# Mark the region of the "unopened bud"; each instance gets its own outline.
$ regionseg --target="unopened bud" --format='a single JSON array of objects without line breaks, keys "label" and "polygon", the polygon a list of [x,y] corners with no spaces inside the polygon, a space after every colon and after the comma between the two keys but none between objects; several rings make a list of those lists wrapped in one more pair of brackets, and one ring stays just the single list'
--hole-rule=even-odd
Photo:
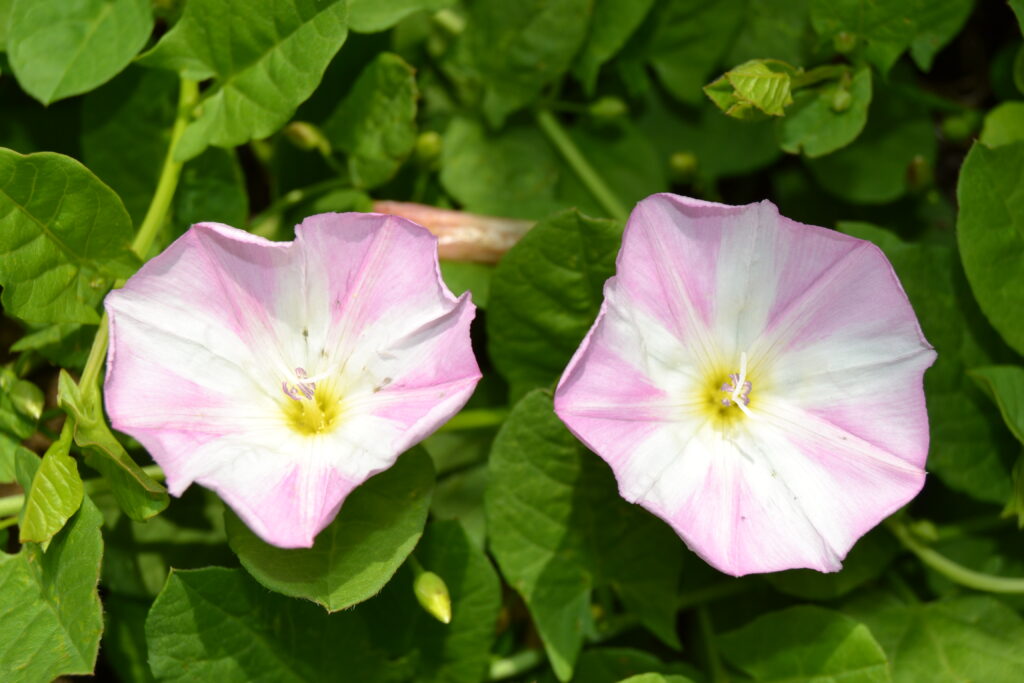
[{"label": "unopened bud", "polygon": [[330,143],[319,129],[311,123],[300,121],[294,121],[285,126],[283,131],[288,140],[301,150],[316,150],[325,156],[331,153]]},{"label": "unopened bud", "polygon": [[974,110],[970,110],[944,118],[941,124],[941,129],[944,137],[951,142],[961,142],[970,139],[977,131],[980,126],[982,119],[980,114]]},{"label": "unopened bud", "polygon": [[850,92],[845,87],[840,87],[834,92],[831,107],[837,113],[845,111],[851,106],[853,98]]},{"label": "unopened bud", "polygon": [[424,131],[417,138],[415,149],[415,154],[417,161],[424,165],[428,165],[439,157],[441,153],[443,141],[441,135],[435,131]]},{"label": "unopened bud", "polygon": [[419,572],[414,581],[414,593],[419,604],[431,615],[444,624],[450,623],[452,616],[451,602],[447,586],[441,577],[430,571]]},{"label": "unopened bud", "polygon": [[620,118],[628,113],[628,108],[622,99],[614,96],[603,96],[588,106],[588,111],[594,118],[606,120]]},{"label": "unopened bud", "polygon": [[688,184],[692,182],[696,174],[698,166],[698,159],[692,152],[675,152],[670,156],[669,163],[672,180],[676,183],[683,184]]},{"label": "unopened bud", "polygon": [[932,185],[934,178],[934,173],[930,163],[922,155],[918,154],[911,161],[907,171],[907,177],[909,188],[913,191],[919,191],[927,188]]},{"label": "unopened bud", "polygon": [[841,54],[847,54],[853,51],[857,45],[858,40],[856,35],[847,31],[840,31],[833,37],[833,46],[836,51]]}]

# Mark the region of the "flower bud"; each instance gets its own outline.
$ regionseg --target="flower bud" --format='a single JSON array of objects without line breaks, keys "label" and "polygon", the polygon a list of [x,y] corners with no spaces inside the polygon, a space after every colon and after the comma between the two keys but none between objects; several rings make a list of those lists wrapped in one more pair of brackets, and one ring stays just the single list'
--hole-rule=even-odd
[{"label": "flower bud", "polygon": [[300,121],[294,121],[285,126],[283,131],[288,140],[301,150],[316,150],[325,155],[330,154],[331,148],[330,143],[319,129],[311,123]]},{"label": "flower bud", "polygon": [[430,571],[419,572],[414,581],[414,592],[417,600],[428,613],[444,624],[450,623],[452,615],[451,602],[447,586],[441,577]]},{"label": "flower bud", "polygon": [[841,54],[848,54],[854,50],[857,45],[858,40],[856,35],[847,31],[839,31],[833,38],[833,46],[836,51]]},{"label": "flower bud", "polygon": [[619,118],[627,114],[628,110],[626,105],[621,98],[610,96],[603,96],[589,105],[588,110],[591,116],[597,119],[609,120]]},{"label": "flower bud", "polygon": [[688,184],[692,182],[696,174],[698,166],[698,159],[692,152],[675,152],[670,156],[669,163],[671,175],[673,181],[680,184]]}]

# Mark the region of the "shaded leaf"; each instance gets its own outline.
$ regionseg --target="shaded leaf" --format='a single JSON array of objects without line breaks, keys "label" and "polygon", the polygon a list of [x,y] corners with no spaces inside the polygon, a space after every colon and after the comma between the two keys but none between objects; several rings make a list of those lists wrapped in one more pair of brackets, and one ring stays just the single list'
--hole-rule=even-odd
[{"label": "shaded leaf", "polygon": [[[780,147],[787,152],[795,154],[801,153],[810,158],[826,155],[851,143],[862,131],[867,121],[869,104],[872,98],[871,70],[863,66],[855,72],[849,83],[833,82],[821,88],[800,90],[796,95],[794,103],[777,123]],[[848,95],[845,106],[839,107],[837,103]]]},{"label": "shaded leaf", "polygon": [[1017,439],[1024,445],[1024,368],[1016,366],[988,366],[970,369],[969,374],[995,401],[1006,424]]},{"label": "shaded leaf", "polygon": [[614,274],[614,262],[621,236],[621,224],[610,220],[589,218],[573,209],[555,215],[537,224],[509,251],[496,268],[492,283],[487,322],[490,355],[496,367],[510,383],[512,397],[519,397],[532,388],[550,385],[558,378],[596,317],[603,299],[602,290],[605,280]]},{"label": "shaded leaf", "polygon": [[347,164],[353,182],[357,187],[372,188],[389,180],[412,151],[416,141],[416,102],[418,95],[413,68],[397,55],[385,52],[380,54],[363,69],[351,90],[338,108],[323,124],[323,131],[335,149],[343,151],[348,155]]},{"label": "shaded leaf", "polygon": [[593,94],[600,68],[619,51],[644,20],[653,5],[653,0],[594,0],[593,13],[585,43],[577,57],[574,72],[589,94]]},{"label": "shaded leaf", "polygon": [[674,595],[682,561],[682,544],[666,524],[618,497],[610,470],[598,457],[586,451],[553,413],[551,394],[536,390],[521,399],[499,432],[491,454],[485,505],[491,549],[507,582],[523,597],[536,625],[553,668],[560,680],[569,680],[591,619],[591,591],[604,585],[613,588],[627,610],[663,640],[676,646]]},{"label": "shaded leaf", "polygon": [[1024,193],[1021,188],[1024,175],[1024,141],[992,149],[975,143],[962,166],[957,187],[957,197],[960,209],[957,221],[957,237],[964,269],[978,303],[988,319],[1007,343],[1019,353],[1024,354],[1024,269],[1019,267],[1024,260]]}]

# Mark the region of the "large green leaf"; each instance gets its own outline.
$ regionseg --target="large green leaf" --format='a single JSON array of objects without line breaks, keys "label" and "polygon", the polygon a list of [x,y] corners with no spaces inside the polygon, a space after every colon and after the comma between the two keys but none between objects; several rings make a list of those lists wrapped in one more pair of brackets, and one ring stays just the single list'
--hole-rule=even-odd
[{"label": "large green leaf", "polygon": [[0,551],[0,678],[9,683],[48,681],[62,675],[93,673],[102,627],[101,605],[97,590],[103,544],[100,531],[101,515],[89,499],[85,497],[78,512],[52,540],[45,554],[38,544],[28,543],[15,556]]},{"label": "large green leaf", "polygon": [[117,195],[78,162],[66,156],[45,152],[25,156],[0,147],[0,284],[4,287],[2,299],[6,311],[27,321],[96,323],[100,320],[95,307],[113,280],[130,276],[138,262],[128,249],[132,238],[131,220]]},{"label": "large green leaf", "polygon": [[928,469],[938,475],[948,486],[982,500],[1002,505],[1010,494],[1009,472],[1006,461],[1016,452],[1012,440],[1007,438],[989,403],[965,373],[967,369],[992,363],[990,337],[995,336],[969,298],[953,249],[940,244],[906,243],[889,232],[867,224],[844,223],[839,226],[844,232],[869,240],[881,247],[893,265],[920,321],[925,336],[938,352],[937,362],[925,374],[924,382],[931,436]]},{"label": "large green leaf", "polygon": [[369,641],[363,622],[354,611],[331,615],[314,605],[268,592],[239,569],[206,568],[198,570],[173,571],[154,603],[146,620],[146,634],[151,671],[161,681],[215,680],[222,683],[246,683],[257,680],[291,683],[336,680],[339,676],[362,683],[381,683],[391,680],[384,657]]},{"label": "large green leaf", "polygon": [[972,369],[969,374],[984,388],[995,401],[998,406],[1004,421],[1010,430],[1019,441],[1024,445],[1024,368],[1017,366],[987,366]]},{"label": "large green leaf", "polygon": [[83,484],[74,459],[69,454],[72,439],[70,432],[65,431],[49,447],[40,462],[29,487],[19,524],[19,541],[46,544],[58,533],[81,506],[84,494]]},{"label": "large green leaf", "polygon": [[962,165],[957,188],[957,196],[960,209],[957,222],[957,234],[961,257],[968,280],[981,309],[1006,342],[1018,352],[1024,354],[1024,268],[1019,267],[1024,260],[1024,141],[991,149],[976,143]]},{"label": "large green leaf", "polygon": [[279,129],[318,85],[329,62],[340,48],[347,34],[347,9],[345,0],[191,0],[186,6],[182,18],[141,61],[144,65],[175,70],[194,80],[212,79],[180,141],[176,153],[177,159],[186,160],[198,155],[209,144],[230,148],[252,139],[265,137]]},{"label": "large green leaf", "polygon": [[1024,663],[1024,620],[1014,611],[993,598],[986,596],[969,596],[929,603],[906,604],[887,594],[872,594],[847,605],[847,611],[869,627],[890,658],[893,680],[897,683],[915,683],[922,680],[931,683],[960,683],[964,681],[984,681],[988,683],[1010,683],[1019,681]]},{"label": "large green leaf", "polygon": [[551,395],[537,390],[520,400],[499,432],[492,449],[485,505],[491,549],[507,582],[523,597],[538,629],[554,671],[561,680],[569,680],[591,618],[591,592],[606,585],[614,589],[623,605],[663,640],[676,644],[674,596],[682,562],[683,545],[667,526],[643,510],[620,499],[610,470],[598,457],[586,451],[553,413]]},{"label": "large green leaf", "polygon": [[416,102],[418,95],[413,68],[397,55],[385,52],[380,54],[364,68],[351,90],[338,108],[323,125],[323,131],[335,149],[343,151],[348,155],[348,168],[352,181],[357,187],[370,188],[380,185],[391,179],[411,152],[416,142]]},{"label": "large green leaf", "polygon": [[702,87],[728,50],[738,29],[744,6],[743,0],[722,0],[710,3],[700,0],[670,0],[661,4],[650,13],[645,31],[638,32],[625,54],[627,61],[635,56],[650,64],[661,82],[674,97],[684,102],[695,104],[703,99]]},{"label": "large green leaf", "polygon": [[451,598],[452,621],[445,625],[423,610],[413,599],[412,572],[404,569],[385,587],[380,596],[358,608],[369,624],[374,641],[389,649],[393,658],[406,657],[415,662],[416,672],[409,678],[417,683],[476,683],[485,680],[501,604],[500,582],[486,555],[470,542],[459,523],[450,520],[429,525],[414,555],[425,569],[439,575],[445,582]]},{"label": "large green leaf", "polygon": [[[43,407],[41,390],[33,383],[19,378],[13,370],[7,367],[0,367],[0,434],[9,435],[14,443],[26,439],[34,432]],[[19,395],[22,400],[18,400]]]},{"label": "large green leaf", "polygon": [[423,531],[432,493],[434,474],[429,456],[419,447],[400,457],[394,466],[370,479],[349,495],[336,519],[321,532],[310,549],[281,549],[263,542],[232,513],[225,517],[229,543],[249,572],[266,587],[284,594],[313,600],[331,612],[345,609],[374,595],[385,585],[416,545]]},{"label": "large green leaf", "polygon": [[[687,683],[691,680],[703,680],[701,676],[689,666],[680,662],[664,663],[651,653],[642,650],[623,647],[598,647],[587,649],[579,658],[572,681],[582,683],[616,683],[626,678],[651,672],[667,675],[669,683],[681,683],[676,679],[681,678]],[[544,673],[538,678],[536,683],[551,683],[558,679],[549,671]],[[684,673],[691,676],[685,678]]]},{"label": "large green leaf", "polygon": [[[854,73],[848,84],[833,82],[821,88],[800,90],[796,95],[794,103],[777,123],[780,145],[785,151],[796,154],[801,152],[810,158],[826,155],[851,143],[862,131],[867,121],[869,105],[872,97],[871,70],[863,66]],[[844,108],[837,106],[838,98],[849,96]]]},{"label": "large green leaf", "polygon": [[800,606],[762,615],[746,626],[717,638],[724,657],[757,681],[832,683],[884,683],[891,680],[886,655],[866,625],[841,613],[814,606]]},{"label": "large green leaf", "polygon": [[124,69],[149,38],[153,25],[151,2],[147,0],[13,0],[9,19],[7,52],[12,70],[24,90],[45,104],[88,91],[105,82]]},{"label": "large green leaf", "polygon": [[534,387],[550,385],[558,378],[596,317],[603,300],[602,290],[605,280],[614,274],[614,260],[619,248],[622,227],[616,221],[588,218],[573,209],[555,215],[541,222],[525,235],[502,259],[493,276],[487,321],[490,353],[495,365],[510,383],[512,396],[518,397]]},{"label": "large green leaf", "polygon": [[440,180],[445,189],[468,211],[485,214],[536,219],[564,207],[555,197],[561,171],[558,158],[539,130],[530,126],[513,125],[496,134],[489,133],[483,123],[467,118],[458,117],[452,120],[444,135]]},{"label": "large green leaf", "polygon": [[74,441],[86,451],[88,464],[98,470],[110,484],[113,494],[126,514],[133,519],[142,521],[157,515],[167,507],[169,500],[166,489],[145,473],[128,454],[109,428],[104,417],[99,390],[95,385],[83,388],[77,385],[65,370],[61,370],[58,382],[58,402],[74,422]]},{"label": "large green leaf", "polygon": [[493,2],[485,1],[472,3],[462,41],[484,86],[483,111],[493,125],[500,126],[507,116],[533,101],[545,86],[553,82],[568,70],[586,37],[592,0],[522,0],[518,2]]},{"label": "large green leaf", "polygon": [[653,5],[653,0],[594,0],[593,11],[588,34],[583,47],[577,57],[574,72],[589,93],[593,93],[600,68],[619,51],[644,20]]}]

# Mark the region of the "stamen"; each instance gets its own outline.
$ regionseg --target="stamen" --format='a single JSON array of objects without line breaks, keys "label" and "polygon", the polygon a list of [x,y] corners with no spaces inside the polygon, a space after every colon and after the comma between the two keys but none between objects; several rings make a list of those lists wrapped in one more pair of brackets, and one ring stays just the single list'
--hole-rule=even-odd
[{"label": "stamen", "polygon": [[747,354],[743,352],[740,359],[740,369],[738,373],[729,373],[730,382],[721,384],[720,391],[730,395],[720,400],[723,407],[735,405],[745,414],[751,417],[751,413],[747,407],[750,401],[749,395],[752,389],[752,383],[746,380],[748,364]]},{"label": "stamen", "polygon": [[294,386],[285,381],[282,382],[282,389],[286,395],[294,400],[298,401],[302,400],[299,393],[307,400],[311,400],[315,396],[316,386],[315,381],[310,381],[311,379],[303,368],[297,366],[294,370],[295,377],[299,380]]}]

